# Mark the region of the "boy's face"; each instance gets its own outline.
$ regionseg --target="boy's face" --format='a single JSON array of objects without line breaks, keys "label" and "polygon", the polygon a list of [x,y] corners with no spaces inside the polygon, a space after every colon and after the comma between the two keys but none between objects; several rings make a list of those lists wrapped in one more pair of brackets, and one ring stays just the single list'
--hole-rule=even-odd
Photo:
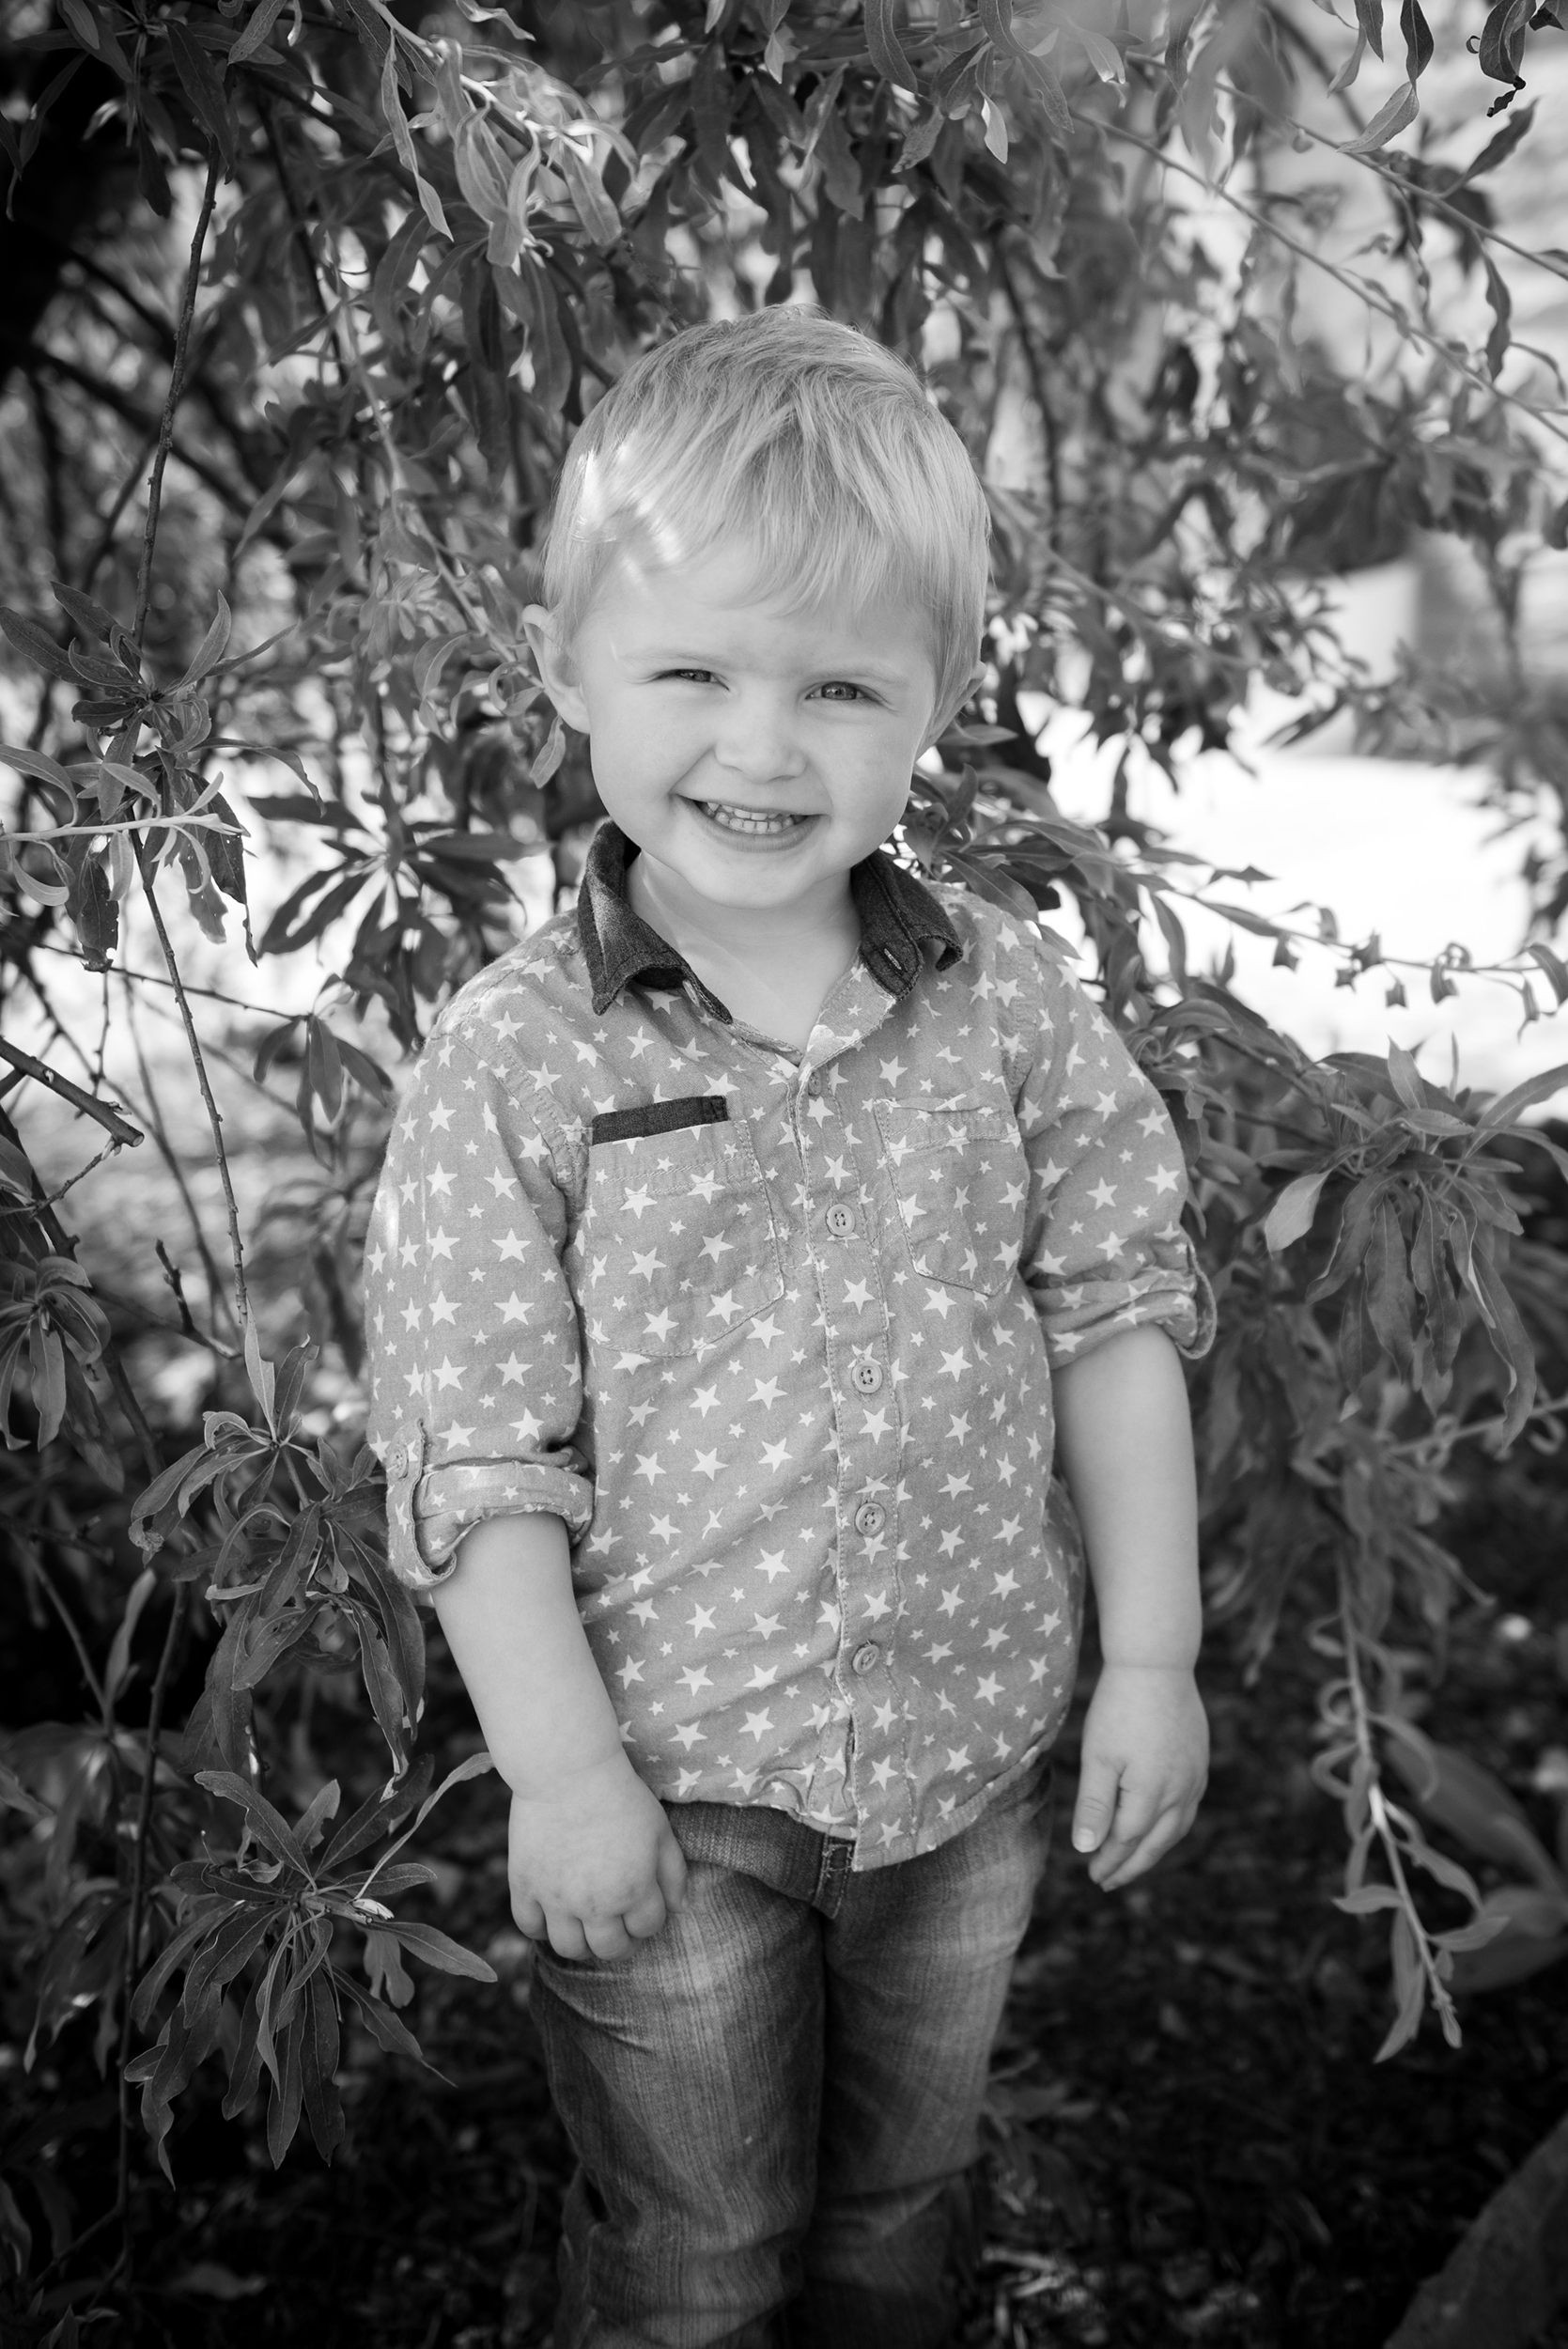
[{"label": "boy's face", "polygon": [[924,615],[902,604],[829,605],[801,616],[754,589],[750,549],[725,544],[697,561],[653,571],[623,560],[610,575],[566,656],[548,633],[548,614],[535,606],[527,626],[542,677],[565,721],[588,734],[594,776],[606,810],[651,863],[650,879],[667,902],[700,919],[705,910],[821,917],[846,902],[848,872],[890,836],[908,801],[912,766],[928,741],[937,682]]}]

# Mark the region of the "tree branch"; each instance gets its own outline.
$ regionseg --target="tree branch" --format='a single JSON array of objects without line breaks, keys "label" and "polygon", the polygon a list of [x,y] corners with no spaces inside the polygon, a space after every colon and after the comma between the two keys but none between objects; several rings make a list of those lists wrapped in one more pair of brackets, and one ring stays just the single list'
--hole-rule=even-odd
[{"label": "tree branch", "polygon": [[32,1055],[0,1039],[0,1056],[27,1077],[50,1090],[98,1123],[119,1143],[132,1147],[146,1139],[140,1129],[127,1122],[115,1105],[106,1104],[58,1074]]}]

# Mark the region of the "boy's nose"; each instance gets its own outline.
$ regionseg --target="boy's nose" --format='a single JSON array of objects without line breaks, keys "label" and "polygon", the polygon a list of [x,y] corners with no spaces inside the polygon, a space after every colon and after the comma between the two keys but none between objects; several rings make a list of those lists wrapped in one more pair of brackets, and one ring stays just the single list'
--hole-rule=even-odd
[{"label": "boy's nose", "polygon": [[770,696],[741,696],[724,711],[713,746],[716,761],[724,770],[744,781],[760,784],[796,777],[802,771],[805,761],[791,711]]}]

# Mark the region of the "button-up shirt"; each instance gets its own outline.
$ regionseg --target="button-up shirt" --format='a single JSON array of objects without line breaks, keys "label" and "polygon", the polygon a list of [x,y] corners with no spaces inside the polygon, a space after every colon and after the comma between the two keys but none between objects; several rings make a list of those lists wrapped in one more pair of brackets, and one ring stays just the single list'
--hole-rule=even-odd
[{"label": "button-up shirt", "polygon": [[1188,1354],[1208,1345],[1213,1310],[1180,1224],[1184,1164],[1164,1108],[1118,1037],[1033,926],[955,888],[929,889],[880,852],[850,876],[862,945],[799,1050],[738,1021],[626,898],[627,841],[609,824],[596,836],[578,907],[489,965],[440,1016],[395,1124],[365,1253],[374,1442],[388,1470],[391,1564],[416,1589],[442,1579],[465,1531],[496,1513],[555,1512],[569,1528],[579,1612],[634,1766],[661,1799],[763,1803],[854,1840],[857,1869],[905,1859],[958,1833],[1056,1737],[1072,1692],[1081,1611],[1082,1555],[1069,1501],[1052,1476],[1052,1371],[1128,1325],[1160,1324]]}]

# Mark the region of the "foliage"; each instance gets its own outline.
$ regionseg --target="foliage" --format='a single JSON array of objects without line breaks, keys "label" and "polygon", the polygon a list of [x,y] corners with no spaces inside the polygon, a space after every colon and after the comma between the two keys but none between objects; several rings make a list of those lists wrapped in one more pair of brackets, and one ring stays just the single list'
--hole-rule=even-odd
[{"label": "foliage", "polygon": [[[97,1718],[10,1736],[0,1796],[40,1838],[37,1970],[41,2040],[87,2015],[120,2088],[119,2225],[129,2214],[128,2081],[165,2166],[174,2100],[198,2062],[224,2053],[233,2113],[268,2089],[274,2161],[304,2118],[324,2154],[341,2135],[334,2061],[345,2015],[406,2054],[404,1948],[439,1967],[487,1969],[385,1903],[422,1875],[396,1855],[427,1812],[420,1626],[380,1550],[378,1467],[310,1405],[323,1353],[359,1369],[351,1239],[391,1081],[343,1023],[351,1011],[414,1050],[442,997],[516,934],[515,860],[549,852],[565,885],[592,781],[544,705],[520,629],[551,472],[587,403],[647,339],[706,310],[812,291],[831,312],[920,355],[988,482],[998,553],[986,683],[919,775],[901,852],[1033,919],[1070,900],[1091,942],[1108,1008],[1179,1122],[1222,1332],[1196,1384],[1212,1601],[1263,1659],[1294,1594],[1327,1610],[1324,1778],[1346,1802],[1352,1905],[1392,1909],[1397,2045],[1528,1922],[1483,1898],[1382,1791],[1382,1755],[1411,1752],[1391,1640],[1439,1637],[1457,1573],[1437,1534],[1457,1447],[1558,1427],[1563,1400],[1537,1398],[1532,1358],[1568,1318],[1561,1257],[1520,1248],[1506,1145],[1562,1068],[1494,1103],[1422,1077],[1405,1052],[1312,1060],[1187,957],[1188,901],[1405,996],[1406,964],[1334,928],[1268,922],[1229,895],[1257,877],[1180,856],[1128,811],[1133,764],[1226,741],[1252,679],[1488,763],[1499,806],[1568,788],[1559,709],[1517,656],[1518,582],[1531,552],[1564,530],[1560,424],[1511,338],[1510,294],[1483,181],[1519,144],[1525,109],[1462,163],[1394,150],[1434,46],[1418,0],[1401,10],[1406,81],[1365,123],[1345,92],[1384,37],[1381,0],[1358,0],[1357,46],[1334,64],[1279,0],[1146,0],[1114,18],[960,0],[625,0],[461,10],[414,32],[380,0],[39,3],[4,70],[19,304],[0,355],[26,394],[2,428],[39,461],[3,470],[13,552],[4,628],[37,700],[0,861],[8,968],[47,1013],[46,951],[117,971],[130,921],[150,922],[211,1132],[232,1271],[209,1243],[205,1324],[171,1271],[180,1323],[228,1381],[195,1446],[166,1461],[75,1248],[9,1121],[0,1117],[1,1375],[20,1572],[68,1619],[83,1557],[119,1616],[106,1670],[81,1655]],[[297,1113],[321,1174],[308,1200],[314,1348],[264,1360],[245,1229],[180,944],[234,930],[256,961],[318,947],[337,964],[310,1012],[274,1021],[253,1072],[298,1065]],[[1416,667],[1375,688],[1328,629],[1316,582],[1421,527],[1456,532],[1482,556],[1509,658],[1483,692]],[[1308,205],[1268,171],[1305,148],[1376,180],[1399,252],[1372,281],[1318,249]],[[311,1688],[356,1671],[392,1769],[329,1842],[339,1781],[314,1782],[294,1737]],[[1032,692],[1074,708],[1122,754],[1103,829],[1066,820],[1019,708]],[[1314,273],[1365,303],[1389,333],[1382,371],[1352,381],[1294,321]],[[1528,1022],[1568,997],[1568,972],[1545,938],[1489,974],[1455,946],[1421,972],[1435,1003],[1467,984],[1510,986]],[[11,1069],[98,1123],[112,1152],[142,1140],[84,1042],[87,1086],[7,1044]],[[33,2267],[30,2226],[6,2187],[17,2303],[51,2341],[52,2283],[86,2239]],[[1496,0],[1477,56],[1510,102],[1531,32],[1560,19]],[[221,761],[282,765],[298,787],[251,797],[259,844],[237,815]],[[124,1723],[139,1624],[166,1615],[144,1721]],[[163,1716],[193,1634],[207,1642],[206,1688],[178,1737]],[[1467,1922],[1437,1930],[1417,1898],[1421,1873],[1471,1905]],[[1444,311],[1480,270],[1485,339],[1473,350]],[[129,1577],[93,1525],[128,1479]],[[253,934],[251,883],[291,875]],[[51,211],[64,141],[78,158],[69,206]],[[1568,890],[1563,861],[1538,876],[1549,917]],[[362,1933],[368,1991],[341,1956]]]}]

